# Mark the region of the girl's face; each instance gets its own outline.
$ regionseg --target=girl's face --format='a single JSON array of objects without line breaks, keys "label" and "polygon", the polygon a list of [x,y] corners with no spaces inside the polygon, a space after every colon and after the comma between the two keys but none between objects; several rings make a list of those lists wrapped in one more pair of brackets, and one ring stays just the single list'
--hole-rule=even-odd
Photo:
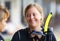
[{"label": "girl's face", "polygon": [[5,22],[4,15],[5,13],[4,12],[0,10],[0,31],[1,33],[3,29],[6,21]]},{"label": "girl's face", "polygon": [[42,14],[34,7],[32,7],[28,9],[26,13],[26,18],[27,22],[30,27],[34,27],[41,26]]}]

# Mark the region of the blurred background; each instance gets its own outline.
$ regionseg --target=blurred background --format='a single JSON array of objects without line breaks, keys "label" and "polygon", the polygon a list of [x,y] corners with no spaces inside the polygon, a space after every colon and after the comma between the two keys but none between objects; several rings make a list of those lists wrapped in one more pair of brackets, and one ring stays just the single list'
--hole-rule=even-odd
[{"label": "blurred background", "polygon": [[[1,34],[5,40],[6,41],[10,41],[13,35],[16,31],[20,29],[24,29],[26,26],[26,24],[23,13],[24,13],[24,10],[27,5],[31,3],[36,3],[42,6],[45,16],[46,18],[47,16],[51,11],[53,14],[53,16],[50,22],[49,27],[53,27],[53,31],[57,39],[57,41],[60,41],[60,0],[0,0],[0,5],[4,6],[4,7],[8,8],[9,12],[9,16],[10,15],[7,21],[6,25],[4,29],[4,33],[3,31],[2,34]],[[6,33],[7,31],[7,35]]]}]

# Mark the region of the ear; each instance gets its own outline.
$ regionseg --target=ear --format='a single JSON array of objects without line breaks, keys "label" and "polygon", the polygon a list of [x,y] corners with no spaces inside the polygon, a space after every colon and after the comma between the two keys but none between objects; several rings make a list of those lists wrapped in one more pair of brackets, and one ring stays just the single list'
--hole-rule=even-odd
[{"label": "ear", "polygon": [[41,14],[42,18],[42,26],[44,23],[44,19],[45,15],[43,13]]},{"label": "ear", "polygon": [[7,14],[6,12],[4,15],[4,19],[6,22],[9,16],[8,12]]},{"label": "ear", "polygon": [[5,10],[4,18],[6,22],[9,16],[9,12],[7,8],[3,9]]}]

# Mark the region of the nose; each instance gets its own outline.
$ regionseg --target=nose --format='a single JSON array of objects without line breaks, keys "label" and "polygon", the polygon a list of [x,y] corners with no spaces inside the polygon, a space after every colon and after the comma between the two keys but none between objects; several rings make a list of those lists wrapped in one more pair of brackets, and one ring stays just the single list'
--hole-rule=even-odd
[{"label": "nose", "polygon": [[32,19],[35,17],[32,15],[29,17]]}]

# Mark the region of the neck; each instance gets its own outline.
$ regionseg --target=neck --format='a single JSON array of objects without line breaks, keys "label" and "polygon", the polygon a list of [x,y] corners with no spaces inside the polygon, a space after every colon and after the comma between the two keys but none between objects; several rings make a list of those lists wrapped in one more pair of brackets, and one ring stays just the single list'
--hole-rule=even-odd
[{"label": "neck", "polygon": [[30,30],[33,31],[31,30],[40,31],[42,30],[41,26],[37,26],[35,27],[29,26]]}]

